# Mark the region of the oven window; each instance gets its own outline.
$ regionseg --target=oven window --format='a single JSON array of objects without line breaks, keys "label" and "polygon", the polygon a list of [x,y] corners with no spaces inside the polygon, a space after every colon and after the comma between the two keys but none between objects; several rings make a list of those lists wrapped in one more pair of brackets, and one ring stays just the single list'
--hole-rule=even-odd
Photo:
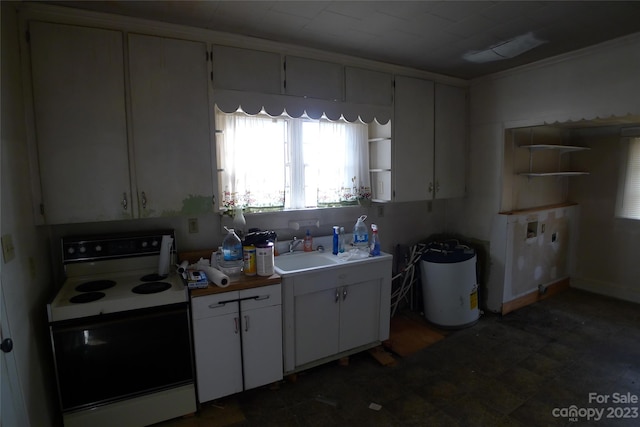
[{"label": "oven window", "polygon": [[193,382],[193,375],[188,314],[186,303],[147,310],[139,310],[59,323],[51,326],[62,411],[77,409]]}]

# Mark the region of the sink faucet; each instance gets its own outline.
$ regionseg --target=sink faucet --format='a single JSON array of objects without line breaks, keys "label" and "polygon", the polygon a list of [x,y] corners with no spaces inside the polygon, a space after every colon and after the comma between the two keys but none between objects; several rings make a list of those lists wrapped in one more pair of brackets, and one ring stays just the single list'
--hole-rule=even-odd
[{"label": "sink faucet", "polygon": [[297,237],[294,237],[289,243],[289,253],[292,253],[297,246],[304,241],[302,240],[298,240]]}]

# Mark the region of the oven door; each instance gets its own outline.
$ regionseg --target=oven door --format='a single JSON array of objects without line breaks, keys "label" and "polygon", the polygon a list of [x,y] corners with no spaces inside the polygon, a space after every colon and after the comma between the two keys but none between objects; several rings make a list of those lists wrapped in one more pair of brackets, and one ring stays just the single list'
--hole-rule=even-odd
[{"label": "oven door", "polygon": [[50,325],[60,400],[63,412],[79,410],[194,382],[189,324],[189,315],[186,302],[166,306],[57,322]]}]

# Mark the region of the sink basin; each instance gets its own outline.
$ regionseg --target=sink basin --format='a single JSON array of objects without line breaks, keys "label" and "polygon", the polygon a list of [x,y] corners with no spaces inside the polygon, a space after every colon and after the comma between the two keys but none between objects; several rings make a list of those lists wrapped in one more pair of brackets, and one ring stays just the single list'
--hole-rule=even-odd
[{"label": "sink basin", "polygon": [[285,254],[275,257],[275,267],[278,273],[281,274],[289,273],[295,271],[305,270],[329,266],[340,262],[335,256],[313,251],[312,253],[303,253]]}]

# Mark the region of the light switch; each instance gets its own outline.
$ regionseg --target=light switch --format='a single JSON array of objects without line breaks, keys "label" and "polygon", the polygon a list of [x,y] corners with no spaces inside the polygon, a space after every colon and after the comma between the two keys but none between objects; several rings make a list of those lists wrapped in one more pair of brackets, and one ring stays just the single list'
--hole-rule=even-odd
[{"label": "light switch", "polygon": [[198,233],[198,219],[196,218],[189,218],[188,223],[188,232],[191,233]]},{"label": "light switch", "polygon": [[12,237],[10,234],[4,234],[1,238],[4,262],[7,263],[12,260],[15,256],[15,249],[12,241]]}]

